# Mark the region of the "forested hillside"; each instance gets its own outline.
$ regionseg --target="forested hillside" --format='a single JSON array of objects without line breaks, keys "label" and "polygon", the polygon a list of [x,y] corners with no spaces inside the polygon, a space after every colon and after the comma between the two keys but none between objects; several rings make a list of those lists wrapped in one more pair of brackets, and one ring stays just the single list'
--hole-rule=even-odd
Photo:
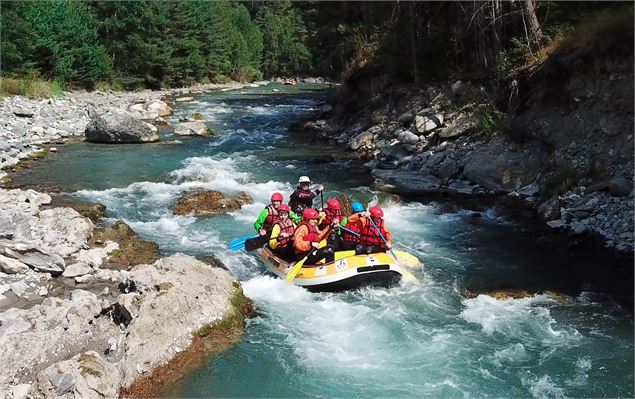
[{"label": "forested hillside", "polygon": [[3,76],[53,79],[67,85],[91,88],[101,82],[123,89],[181,86],[197,82],[250,81],[277,76],[320,76],[354,82],[361,76],[380,75],[387,84],[416,83],[451,78],[504,77],[542,59],[558,43],[580,30],[593,29],[593,24],[621,19],[632,20],[632,4],[615,2],[487,1],[448,2],[322,2],[150,1],[66,1],[40,1],[2,2],[0,23],[2,31],[0,68]]}]

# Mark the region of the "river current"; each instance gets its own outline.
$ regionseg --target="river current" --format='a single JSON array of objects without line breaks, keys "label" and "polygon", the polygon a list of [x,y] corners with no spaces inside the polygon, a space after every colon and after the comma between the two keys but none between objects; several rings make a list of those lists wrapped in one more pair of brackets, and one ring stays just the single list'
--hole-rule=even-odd
[{"label": "river current", "polygon": [[[489,209],[476,219],[472,210],[437,202],[392,202],[389,196],[369,190],[370,178],[355,160],[323,161],[326,154],[343,154],[335,149],[306,144],[286,131],[289,124],[314,112],[327,95],[323,87],[270,85],[198,96],[195,102],[178,105],[172,122],[198,111],[216,133],[215,138],[177,137],[166,127],[161,140],[179,140],[182,144],[104,145],[81,143],[62,146],[57,154],[17,176],[18,182],[56,185],[77,198],[104,203],[108,207],[107,222],[122,219],[145,239],[158,242],[164,254],[182,252],[202,257],[213,253],[234,272],[257,307],[257,316],[249,321],[244,336],[235,347],[215,357],[169,394],[185,397],[633,397],[633,316],[605,293],[632,294],[632,275],[620,276],[611,266],[621,260],[580,250],[573,254],[557,237],[539,237],[535,231],[508,220]],[[289,196],[300,174],[325,185],[327,197],[344,194],[367,203],[381,203],[398,248],[409,251],[423,262],[423,267],[412,272],[419,281],[389,289],[369,288],[343,293],[311,293],[267,274],[255,254],[227,250],[226,244],[234,238],[252,234],[252,224],[274,190]],[[192,189],[214,189],[230,195],[244,190],[255,202],[236,212],[207,219],[172,215],[172,207],[177,197]],[[547,292],[523,299],[497,300],[477,292],[500,287],[550,290],[567,294],[555,297]]]}]

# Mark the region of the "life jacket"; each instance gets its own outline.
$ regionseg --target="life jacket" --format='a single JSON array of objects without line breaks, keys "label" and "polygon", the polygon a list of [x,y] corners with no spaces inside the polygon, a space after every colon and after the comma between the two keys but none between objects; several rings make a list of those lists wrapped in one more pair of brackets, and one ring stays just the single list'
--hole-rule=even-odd
[{"label": "life jacket", "polygon": [[[380,247],[384,249],[388,249],[384,241],[378,233],[374,226],[372,221],[369,219],[366,224],[361,230],[359,240],[360,244],[366,246],[371,246]],[[378,222],[375,222],[375,224],[382,234],[385,239],[386,233],[384,227],[384,221],[383,219]]]},{"label": "life jacket", "polygon": [[297,188],[293,194],[291,194],[298,198],[292,198],[289,204],[293,211],[297,213],[302,211],[307,208],[312,207],[313,201],[313,195],[312,191],[308,189],[304,190]]},{"label": "life jacket", "polygon": [[309,233],[304,238],[305,241],[312,242],[320,242],[318,230],[316,226],[314,226],[307,221],[302,221],[298,226],[296,230],[297,231],[300,227],[304,225],[307,226]]},{"label": "life jacket", "polygon": [[[346,241],[352,243],[359,243],[360,241],[360,237],[352,234],[345,230],[342,233],[342,238]],[[345,228],[349,230],[360,234],[361,230],[358,223],[352,222],[349,221],[346,225]]]},{"label": "life jacket", "polygon": [[275,224],[278,220],[278,211],[271,203],[264,208],[268,210],[268,215],[264,222],[263,226],[262,227],[264,230],[269,231],[272,229],[274,222]]},{"label": "life jacket", "polygon": [[323,229],[331,224],[334,220],[338,219],[338,224],[342,221],[344,217],[340,210],[331,210],[327,208],[323,209],[323,211],[325,213],[325,217],[320,225],[320,229]]},{"label": "life jacket", "polygon": [[[280,226],[280,232],[277,249],[281,249],[286,247],[293,239],[294,230],[295,230],[294,224],[291,219],[287,219],[286,222],[279,220],[273,224]],[[281,237],[281,233],[286,233],[290,236],[285,238]]]}]

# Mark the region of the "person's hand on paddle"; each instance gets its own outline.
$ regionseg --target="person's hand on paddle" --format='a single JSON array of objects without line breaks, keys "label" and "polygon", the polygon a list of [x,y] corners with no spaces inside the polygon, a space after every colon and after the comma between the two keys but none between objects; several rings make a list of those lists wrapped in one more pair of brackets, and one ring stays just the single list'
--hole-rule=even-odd
[{"label": "person's hand on paddle", "polygon": [[319,243],[316,242],[312,242],[311,245],[313,248],[317,249],[319,247]]},{"label": "person's hand on paddle", "polygon": [[366,217],[366,218],[370,217],[370,212],[368,211],[363,211],[365,212],[361,212],[360,214],[362,217]]},{"label": "person's hand on paddle", "polygon": [[324,188],[324,186],[323,185],[319,185],[316,190],[316,191],[321,192],[323,192]]},{"label": "person's hand on paddle", "polygon": [[283,238],[287,238],[291,236],[289,233],[283,232],[282,234],[281,232],[279,236]]},{"label": "person's hand on paddle", "polygon": [[386,246],[389,250],[390,249],[392,248],[392,244],[388,242],[386,242]]},{"label": "person's hand on paddle", "polygon": [[325,218],[326,216],[325,212],[324,211],[320,211],[319,213],[319,217],[321,218]]},{"label": "person's hand on paddle", "polygon": [[261,229],[260,228],[259,233],[261,236],[265,236],[266,235],[266,231],[265,229]]}]

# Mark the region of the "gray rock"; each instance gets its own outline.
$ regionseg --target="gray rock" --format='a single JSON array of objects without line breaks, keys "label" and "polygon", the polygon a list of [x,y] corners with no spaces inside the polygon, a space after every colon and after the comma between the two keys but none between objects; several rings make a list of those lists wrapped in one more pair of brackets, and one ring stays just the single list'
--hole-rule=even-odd
[{"label": "gray rock", "polygon": [[88,265],[82,262],[77,262],[66,267],[62,275],[63,277],[72,278],[92,273],[92,268]]},{"label": "gray rock", "polygon": [[459,167],[457,162],[453,158],[446,157],[441,163],[434,165],[430,168],[430,173],[431,173],[442,178],[449,178],[455,175],[459,171]]},{"label": "gray rock", "polygon": [[587,226],[586,226],[582,223],[578,221],[576,221],[571,224],[571,231],[572,233],[577,235],[585,233],[587,230]]},{"label": "gray rock", "polygon": [[443,115],[439,114],[427,113],[422,114],[417,114],[415,117],[414,123],[416,131],[419,135],[427,133],[443,125]]},{"label": "gray rock", "polygon": [[54,372],[47,376],[52,385],[57,395],[62,395],[71,389],[75,384],[75,380],[71,374],[69,374],[58,372]]},{"label": "gray rock", "polygon": [[418,142],[420,137],[413,133],[408,130],[406,130],[398,134],[397,138],[401,143],[406,144],[414,144]]},{"label": "gray rock", "polygon": [[528,185],[521,188],[517,190],[519,194],[523,197],[533,197],[539,194],[540,190],[538,185],[534,183],[529,185]]},{"label": "gray rock", "polygon": [[608,189],[610,194],[614,196],[621,197],[629,196],[629,195],[633,189],[633,182],[632,180],[620,177],[616,177],[611,179],[608,183]]},{"label": "gray rock", "polygon": [[558,219],[556,220],[550,221],[546,223],[548,226],[554,229],[559,229],[564,227],[568,225],[566,221],[562,219]]},{"label": "gray rock", "polygon": [[186,123],[181,123],[175,126],[174,132],[176,135],[185,136],[197,135],[198,136],[210,136],[210,131],[206,125],[202,122],[184,122]]},{"label": "gray rock", "polygon": [[13,399],[26,399],[29,393],[31,386],[31,384],[17,384],[12,388]]},{"label": "gray rock", "polygon": [[413,121],[414,116],[412,112],[406,112],[402,114],[397,118],[397,122],[401,125],[405,125],[404,126],[408,124]]},{"label": "gray rock", "polygon": [[125,112],[110,111],[106,113],[92,118],[85,130],[86,140],[90,142],[103,143],[135,143],[154,142],[159,141],[159,137],[156,127],[135,118],[131,115]]},{"label": "gray rock", "polygon": [[439,129],[439,137],[444,138],[455,138],[466,134],[474,131],[477,127],[479,122],[479,117],[475,114],[461,114],[450,122],[446,123],[446,127]]},{"label": "gray rock", "polygon": [[0,255],[0,271],[9,274],[27,273],[30,269],[27,265],[15,259],[10,258],[2,255]]},{"label": "gray rock", "polygon": [[560,205],[558,197],[554,196],[540,205],[537,210],[538,214],[541,219],[545,221],[549,221],[560,218]]},{"label": "gray rock", "polygon": [[424,172],[420,172],[400,170],[385,170],[375,169],[371,172],[375,180],[375,186],[380,189],[395,193],[411,194],[415,195],[420,194],[425,194],[438,193],[440,186],[440,180],[436,177]]},{"label": "gray rock", "polygon": [[349,146],[351,150],[355,151],[364,148],[368,149],[372,149],[373,138],[374,134],[368,130],[361,133],[354,137]]}]

